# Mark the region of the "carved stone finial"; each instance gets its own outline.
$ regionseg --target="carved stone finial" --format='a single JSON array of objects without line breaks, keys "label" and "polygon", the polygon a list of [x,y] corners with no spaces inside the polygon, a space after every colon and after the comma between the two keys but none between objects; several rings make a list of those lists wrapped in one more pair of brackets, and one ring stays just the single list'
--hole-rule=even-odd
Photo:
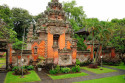
[{"label": "carved stone finial", "polygon": [[52,2],[58,2],[58,0],[52,0]]}]

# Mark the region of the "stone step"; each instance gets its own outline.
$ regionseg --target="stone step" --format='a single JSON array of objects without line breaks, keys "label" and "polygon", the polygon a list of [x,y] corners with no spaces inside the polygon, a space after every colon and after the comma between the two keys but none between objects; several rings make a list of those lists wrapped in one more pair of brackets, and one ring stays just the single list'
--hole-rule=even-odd
[{"label": "stone step", "polygon": [[7,72],[6,68],[0,68],[0,73],[6,73]]}]

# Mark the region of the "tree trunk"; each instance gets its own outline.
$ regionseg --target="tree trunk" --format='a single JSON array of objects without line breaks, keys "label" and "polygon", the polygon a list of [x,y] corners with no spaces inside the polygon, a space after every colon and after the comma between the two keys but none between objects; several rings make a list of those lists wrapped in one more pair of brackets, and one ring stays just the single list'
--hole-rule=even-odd
[{"label": "tree trunk", "polygon": [[99,54],[100,46],[100,42],[99,45],[98,50],[97,50],[95,59],[96,61],[94,62],[98,62]]}]

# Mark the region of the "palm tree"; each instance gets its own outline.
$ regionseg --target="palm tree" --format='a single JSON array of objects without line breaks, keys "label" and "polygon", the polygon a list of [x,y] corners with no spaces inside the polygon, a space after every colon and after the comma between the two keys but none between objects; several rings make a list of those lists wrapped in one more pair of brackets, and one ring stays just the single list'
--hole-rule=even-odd
[{"label": "palm tree", "polygon": [[113,34],[113,29],[112,28],[113,26],[111,22],[106,22],[102,21],[100,22],[99,23],[99,24],[96,28],[97,33],[95,37],[99,42],[98,50],[97,50],[95,59],[97,59],[94,61],[97,61],[102,51],[103,46],[106,47],[109,41]]}]

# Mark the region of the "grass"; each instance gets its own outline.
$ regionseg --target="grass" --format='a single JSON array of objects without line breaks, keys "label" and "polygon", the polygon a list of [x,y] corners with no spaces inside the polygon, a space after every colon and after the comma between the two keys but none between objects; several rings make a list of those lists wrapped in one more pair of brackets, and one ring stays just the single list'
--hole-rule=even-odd
[{"label": "grass", "polygon": [[[86,67],[81,67],[81,69],[83,69],[97,74],[107,73],[111,72],[115,72],[117,70],[107,69],[109,68],[104,68],[102,67],[101,69],[101,67],[94,69]],[[99,70],[102,69],[104,70]]]},{"label": "grass", "polygon": [[0,58],[0,63],[6,63],[6,59],[4,58]]},{"label": "grass", "polygon": [[70,74],[58,75],[59,76],[54,75],[49,75],[53,80],[60,79],[71,78],[84,76],[89,75],[83,72],[80,73],[76,73]]},{"label": "grass", "polygon": [[0,64],[0,68],[4,65],[6,64]]},{"label": "grass", "polygon": [[125,76],[125,75],[120,75],[118,76],[108,77],[97,79],[85,81],[77,82],[72,82],[75,83],[125,83],[125,79],[123,79]]},{"label": "grass", "polygon": [[118,66],[108,66],[111,67],[121,69],[125,70],[125,66],[124,63],[122,63]]},{"label": "grass", "polygon": [[28,82],[41,81],[41,80],[38,75],[37,75],[35,71],[31,70],[33,71],[28,71],[31,73],[29,74],[24,76],[24,78],[19,78],[22,76],[18,76],[12,75],[13,71],[8,72],[5,79],[4,83],[21,83]]},{"label": "grass", "polygon": [[[0,63],[6,63],[6,59],[4,58],[0,58]],[[0,64],[0,68],[4,65],[6,64]]]}]

